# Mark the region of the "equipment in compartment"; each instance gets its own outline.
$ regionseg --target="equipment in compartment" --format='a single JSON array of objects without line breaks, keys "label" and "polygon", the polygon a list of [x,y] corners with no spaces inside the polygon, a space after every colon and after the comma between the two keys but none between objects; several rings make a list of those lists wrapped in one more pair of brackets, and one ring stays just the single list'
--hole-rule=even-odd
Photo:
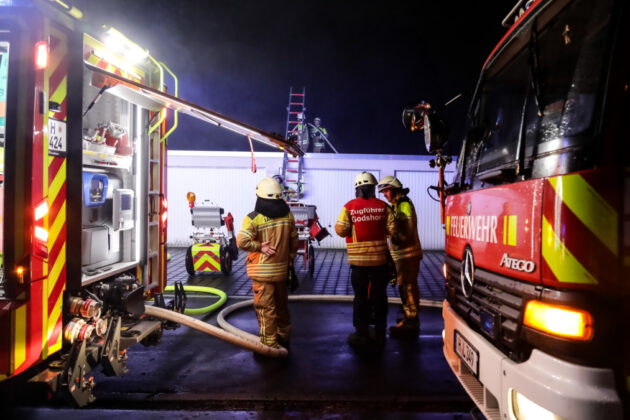
[{"label": "equipment in compartment", "polygon": [[134,228],[134,191],[129,189],[117,189],[113,191],[113,215],[112,217],[114,230],[126,230]]},{"label": "equipment in compartment", "polygon": [[91,227],[83,227],[82,232],[82,264],[84,266],[97,264],[108,259],[110,254],[109,243],[109,231],[107,227],[103,226],[95,226]]},{"label": "equipment in compartment", "polygon": [[[186,195],[189,202],[193,225],[195,229],[191,237],[195,243],[187,249],[185,262],[187,271],[191,276],[198,272],[210,272],[221,271],[226,275],[230,275],[232,268],[232,261],[238,257],[238,252],[234,232],[233,218],[230,212],[223,218],[224,209],[206,199],[200,206],[195,206],[196,195],[190,192]],[[223,231],[222,226],[226,226],[227,234]]]},{"label": "equipment in compartment", "polygon": [[109,265],[120,262],[124,259],[123,252],[125,236],[123,232],[135,228],[135,193],[132,189],[121,188],[124,181],[112,172],[105,173],[84,171],[83,175],[82,254],[82,265],[86,275],[98,274],[96,270]]},{"label": "equipment in compartment", "polygon": [[109,181],[107,175],[98,173],[88,172],[83,172],[83,199],[86,207],[95,207],[100,206],[105,203],[108,190],[108,185]]}]

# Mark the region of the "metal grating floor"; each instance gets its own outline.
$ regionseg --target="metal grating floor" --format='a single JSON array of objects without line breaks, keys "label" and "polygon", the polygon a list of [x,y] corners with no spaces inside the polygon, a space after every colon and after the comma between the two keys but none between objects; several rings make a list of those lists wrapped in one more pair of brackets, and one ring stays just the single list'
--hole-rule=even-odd
[{"label": "metal grating floor", "polygon": [[[302,268],[302,260],[300,256],[295,259],[301,284],[294,294],[352,295],[353,291],[350,282],[350,267],[347,261],[347,255],[345,250],[315,248],[315,271],[312,279],[306,270]],[[233,264],[233,270],[230,276],[225,276],[221,273],[206,273],[189,276],[186,270],[184,261],[186,248],[169,248],[171,259],[168,264],[168,278],[169,283],[180,281],[185,284],[214,287],[223,290],[230,296],[252,296],[251,283],[246,274],[245,259],[246,253],[239,250],[239,257]],[[440,301],[444,298],[444,280],[442,274],[442,267],[444,259],[444,253],[439,251],[425,251],[418,279],[421,298]],[[399,296],[397,288],[387,287],[387,296],[394,297]]]}]

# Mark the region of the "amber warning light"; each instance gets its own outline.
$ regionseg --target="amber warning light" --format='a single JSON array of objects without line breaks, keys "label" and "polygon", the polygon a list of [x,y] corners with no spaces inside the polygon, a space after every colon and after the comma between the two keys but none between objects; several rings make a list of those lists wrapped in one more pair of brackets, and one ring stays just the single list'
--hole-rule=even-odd
[{"label": "amber warning light", "polygon": [[583,310],[546,303],[540,301],[532,300],[527,303],[524,316],[524,324],[535,329],[560,337],[583,341],[591,340],[593,333],[593,320],[591,315],[587,312]]},{"label": "amber warning light", "polygon": [[192,192],[188,192],[187,195],[187,199],[189,202],[189,207],[192,208],[194,207],[194,204],[196,199],[196,195]]}]

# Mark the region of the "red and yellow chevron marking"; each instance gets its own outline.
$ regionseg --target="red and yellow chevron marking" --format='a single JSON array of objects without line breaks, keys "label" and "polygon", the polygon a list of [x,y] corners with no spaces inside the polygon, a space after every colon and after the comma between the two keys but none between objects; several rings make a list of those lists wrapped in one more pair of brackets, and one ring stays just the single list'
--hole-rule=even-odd
[{"label": "red and yellow chevron marking", "polygon": [[[46,313],[43,335],[44,354],[49,355],[61,349],[62,341],[62,298],[66,283],[66,163],[67,157],[46,155],[47,190],[49,211],[47,216],[49,236],[48,243],[48,274],[45,303]],[[60,35],[59,37],[51,36],[50,55],[51,59],[47,71],[50,100],[61,104],[61,110],[57,112],[49,112],[49,116],[58,120],[67,121],[66,107],[67,91],[68,56],[66,36]]]},{"label": "red and yellow chevron marking", "polygon": [[145,77],[145,72],[139,68],[130,64],[117,54],[109,50],[101,43],[88,35],[84,35],[84,60],[91,64],[107,71],[139,83],[144,83]]},{"label": "red and yellow chevron marking", "polygon": [[193,245],[192,251],[193,263],[195,271],[221,271],[220,258],[220,244],[216,243],[217,244],[201,244]]},{"label": "red and yellow chevron marking", "polygon": [[581,285],[594,285],[615,281],[609,270],[617,265],[618,257],[618,215],[614,194],[607,194],[606,179],[602,171],[590,171],[551,178],[545,181],[543,194],[542,247],[542,276],[546,283],[554,283],[558,285],[576,284]]}]

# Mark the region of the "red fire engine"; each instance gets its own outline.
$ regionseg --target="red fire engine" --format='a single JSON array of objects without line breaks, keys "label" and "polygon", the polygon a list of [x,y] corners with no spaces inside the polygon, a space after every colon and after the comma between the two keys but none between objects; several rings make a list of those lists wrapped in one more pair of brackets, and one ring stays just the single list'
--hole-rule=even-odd
[{"label": "red fire engine", "polygon": [[[630,5],[622,0],[522,0],[503,23],[509,30],[485,62],[469,111],[469,130],[458,159],[456,179],[449,185],[439,184],[446,237],[444,324],[444,354],[455,375],[484,414],[491,419],[607,419],[627,417],[630,378],[630,138],[628,134],[630,66],[628,58]],[[423,129],[428,150],[438,153],[436,164],[442,169],[448,162],[442,154],[445,136],[444,124],[436,112],[425,103],[404,111],[404,123],[413,130]]]},{"label": "red fire engine", "polygon": [[[167,215],[166,184],[166,139],[176,126],[178,111],[272,146],[283,148],[296,155],[302,152],[279,136],[267,133],[167,94],[163,76],[171,70],[111,27],[98,38],[85,34],[86,23],[81,11],[64,2],[40,0],[0,1],[0,193],[0,379],[9,382],[32,377],[71,397],[79,406],[91,401],[93,384],[87,373],[100,364],[107,375],[120,375],[125,371],[126,347],[138,342],[154,343],[166,324],[144,317],[144,299],[159,297],[166,282],[166,237]],[[167,108],[175,112],[174,125],[167,127]]]}]

